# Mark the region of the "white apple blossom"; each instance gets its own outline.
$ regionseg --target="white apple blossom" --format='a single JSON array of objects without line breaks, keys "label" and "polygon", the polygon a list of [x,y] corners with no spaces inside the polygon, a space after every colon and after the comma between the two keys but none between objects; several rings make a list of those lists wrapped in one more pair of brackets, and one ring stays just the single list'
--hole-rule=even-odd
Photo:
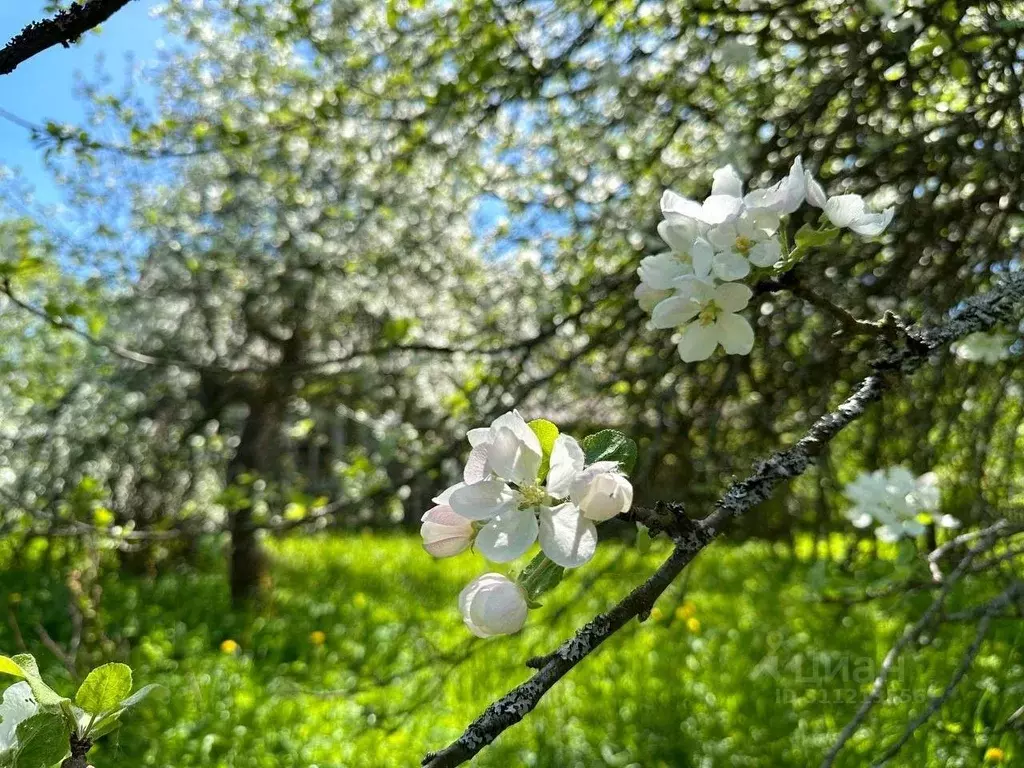
[{"label": "white apple blossom", "polygon": [[[872,472],[863,472],[845,488],[844,492],[854,505],[845,514],[855,527],[864,528],[875,522],[880,523],[874,532],[881,541],[893,542],[905,536],[919,536],[925,529],[923,521],[928,521],[939,506],[939,493],[936,473],[927,473],[917,478],[904,467],[898,466]],[[943,515],[933,520],[940,527],[954,528],[960,525],[959,521],[950,515]]]},{"label": "white apple blossom", "polygon": [[659,303],[653,310],[650,323],[651,327],[661,329],[680,328],[682,333],[677,349],[683,361],[690,362],[707,359],[720,344],[728,354],[750,354],[755,336],[749,322],[737,313],[744,309],[752,295],[750,287],[735,283],[726,283],[716,286],[712,282],[694,277],[683,277],[677,280],[675,294]]},{"label": "white apple blossom", "polygon": [[749,273],[751,264],[761,267],[772,267],[781,257],[781,246],[775,234],[779,224],[778,217],[770,212],[747,209],[738,216],[710,229],[707,237],[715,248],[714,271],[716,276],[725,281],[741,279]]},{"label": "white apple blossom", "polygon": [[534,480],[541,465],[542,451],[539,440],[518,412],[513,410],[497,418],[489,427],[469,430],[467,437],[473,449],[467,461],[464,473],[464,482],[473,484],[493,473],[511,482],[528,483]]},{"label": "white apple blossom", "polygon": [[981,362],[989,364],[993,364],[1009,357],[1010,353],[1009,347],[1013,342],[1013,338],[1005,334],[995,333],[976,332],[967,336],[954,345],[955,353],[959,359],[971,362]]},{"label": "white apple blossom", "polygon": [[519,631],[525,623],[528,610],[526,595],[522,588],[504,576],[496,573],[486,573],[475,579],[463,589],[459,596],[459,608],[466,626],[478,637],[485,638],[497,635],[513,634]]},{"label": "white apple blossom", "polygon": [[439,504],[426,512],[421,519],[420,532],[425,550],[434,557],[441,558],[457,555],[469,547],[473,540],[474,529],[471,521],[457,514],[446,504]]},{"label": "white apple blossom", "polygon": [[[562,434],[555,440],[546,486],[540,486],[537,476],[540,462],[532,459],[532,446],[537,437],[514,411],[501,417],[492,424],[491,430],[471,430],[470,440],[475,442],[473,453],[485,446],[484,459],[476,458],[478,464],[482,461],[488,472],[484,479],[456,484],[434,499],[439,504],[447,503],[456,514],[468,520],[485,522],[475,537],[475,547],[486,558],[495,562],[507,562],[522,556],[538,538],[542,551],[555,563],[567,568],[579,567],[589,561],[596,550],[597,534],[593,521],[586,519],[576,504],[558,501],[568,495],[568,483],[582,467],[583,451],[572,437]],[[519,436],[520,429],[509,425],[519,420],[534,439],[530,442]],[[533,467],[532,477],[523,476],[523,466]]]},{"label": "white apple blossom", "polygon": [[[676,254],[684,254],[688,257],[681,260],[693,269],[693,274],[704,280],[712,276],[723,281],[740,280],[750,272],[750,266],[771,267],[781,258],[781,246],[776,236],[781,216],[795,211],[805,200],[805,177],[801,158],[797,157],[786,178],[766,189],[751,191],[744,196],[742,179],[732,165],[723,166],[714,172],[711,195],[701,204],[668,191],[663,194],[661,206],[665,220],[660,223],[659,232]],[[670,273],[677,277],[689,273],[676,269],[659,271],[660,277],[668,277]],[[662,262],[650,265],[646,271],[671,265]],[[655,289],[665,290],[641,275],[641,279]]]},{"label": "white apple blossom", "polygon": [[672,295],[672,290],[658,290],[643,282],[641,282],[634,291],[634,296],[637,300],[641,308],[645,312],[650,313],[657,304]]},{"label": "white apple blossom", "polygon": [[766,211],[779,215],[791,214],[800,208],[806,197],[805,175],[802,159],[799,155],[793,162],[787,176],[775,184],[764,189],[754,190],[745,195],[744,202],[747,209]]},{"label": "white apple blossom", "polygon": [[809,170],[804,173],[807,201],[813,206],[823,209],[825,215],[834,226],[847,228],[856,233],[868,237],[880,235],[889,225],[893,218],[895,209],[891,206],[880,212],[869,211],[864,200],[860,195],[850,194],[828,197],[822,186],[813,176]]},{"label": "white apple blossom", "polygon": [[594,463],[578,474],[571,483],[569,491],[570,499],[579,506],[584,516],[598,523],[629,511],[632,505],[633,491],[631,483],[621,472],[616,462],[603,461]]}]

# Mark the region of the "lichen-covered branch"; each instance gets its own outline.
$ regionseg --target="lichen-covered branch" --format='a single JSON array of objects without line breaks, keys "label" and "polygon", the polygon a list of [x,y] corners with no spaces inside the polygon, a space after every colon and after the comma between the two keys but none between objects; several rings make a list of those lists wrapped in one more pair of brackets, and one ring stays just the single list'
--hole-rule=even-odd
[{"label": "lichen-covered branch", "polygon": [[66,9],[62,9],[51,18],[29,24],[0,50],[0,75],[10,74],[20,64],[39,53],[58,44],[67,47],[84,33],[100,25],[131,0],[88,0],[84,4],[75,2]]},{"label": "lichen-covered branch", "polygon": [[819,418],[797,443],[757,463],[749,477],[731,484],[710,515],[678,530],[673,551],[651,576],[606,613],[598,615],[547,656],[534,660],[537,669],[533,676],[490,705],[452,744],[425,757],[422,764],[428,768],[450,768],[468,761],[510,727],[521,721],[562,677],[632,619],[647,615],[659,597],[697,554],[727,528],[732,521],[768,499],[779,484],[803,473],[828,442],[849,424],[857,419],[889,388],[921,366],[934,351],[967,334],[988,329],[1001,320],[1009,320],[1024,302],[1024,273],[1012,273],[992,290],[959,305],[946,323],[931,329],[910,329],[895,342],[887,340],[888,349],[873,365],[875,370],[835,410]]}]

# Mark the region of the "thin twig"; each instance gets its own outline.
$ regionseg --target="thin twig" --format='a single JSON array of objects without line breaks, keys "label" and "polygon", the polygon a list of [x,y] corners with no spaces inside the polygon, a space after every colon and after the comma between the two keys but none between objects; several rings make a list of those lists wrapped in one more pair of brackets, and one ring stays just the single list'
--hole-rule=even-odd
[{"label": "thin twig", "polygon": [[1008,604],[1016,593],[1019,585],[1015,585],[989,603],[978,624],[974,639],[962,658],[956,670],[942,693],[930,699],[927,706],[907,727],[899,739],[886,749],[882,756],[872,764],[872,768],[879,768],[895,756],[910,739],[918,728],[927,722],[949,699],[971,667],[989,630],[993,618],[1004,605]]}]

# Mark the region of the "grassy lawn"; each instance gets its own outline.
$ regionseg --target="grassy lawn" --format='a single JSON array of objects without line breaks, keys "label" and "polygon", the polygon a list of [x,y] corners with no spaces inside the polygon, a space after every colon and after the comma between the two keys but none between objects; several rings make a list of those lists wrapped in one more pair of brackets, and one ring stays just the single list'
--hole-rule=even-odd
[{"label": "grassy lawn", "polygon": [[[92,757],[99,768],[207,768],[368,767],[417,765],[423,753],[448,743],[493,697],[529,676],[523,660],[545,651],[644,577],[665,553],[663,544],[644,557],[631,549],[605,544],[594,562],[557,588],[519,636],[483,641],[465,632],[455,606],[458,590],[486,566],[474,555],[437,563],[422,552],[417,539],[351,536],[286,540],[272,546],[272,580],[265,603],[250,615],[230,610],[221,559],[208,552],[198,570],[168,570],[142,578],[106,571],[99,619],[105,634],[87,640],[132,663],[138,684],[161,682],[170,693],[140,710],[135,720]],[[926,595],[850,606],[817,600],[818,589],[857,589],[895,565],[890,561],[875,561],[872,574],[842,572],[836,558],[817,559],[809,543],[801,551],[762,543],[713,547],[666,596],[646,624],[632,624],[565,679],[524,723],[508,732],[473,764],[481,766],[814,766],[855,709],[889,644],[929,601]],[[894,765],[979,766],[986,747],[1000,745],[1009,765],[1024,765],[1022,746],[1012,731],[994,732],[1024,700],[1023,641],[1016,622],[999,621],[955,699],[906,747]],[[930,648],[913,650],[894,676],[891,700],[878,708],[838,765],[862,766],[902,732],[910,710],[945,686],[974,630],[969,626],[947,627]],[[34,640],[40,622],[58,641],[69,636],[64,582],[47,575],[44,558],[28,553],[29,567],[7,568],[0,581],[25,640],[65,693],[74,685],[53,654]],[[0,628],[0,649],[18,651],[10,622]],[[225,640],[238,644],[235,653],[221,650]]]}]

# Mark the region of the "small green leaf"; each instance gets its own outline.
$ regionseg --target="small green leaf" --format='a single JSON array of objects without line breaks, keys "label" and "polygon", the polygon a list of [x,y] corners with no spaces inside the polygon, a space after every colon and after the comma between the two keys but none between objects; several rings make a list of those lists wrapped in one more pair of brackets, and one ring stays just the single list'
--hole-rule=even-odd
[{"label": "small green leaf", "polygon": [[542,419],[536,419],[528,423],[528,425],[538,438],[542,449],[542,461],[539,473],[539,479],[543,480],[546,476],[550,465],[550,456],[555,441],[559,435],[559,431],[556,425],[549,421]]},{"label": "small green leaf", "polygon": [[605,429],[584,438],[581,444],[585,455],[586,463],[591,464],[598,461],[615,461],[619,463],[621,470],[627,474],[631,473],[635,465],[638,453],[636,443],[621,432],[611,429]]},{"label": "small green leaf", "polygon": [[652,538],[649,529],[639,522],[637,526],[636,547],[640,554],[646,554],[650,551],[652,543]]},{"label": "small green leaf", "polygon": [[114,709],[130,694],[132,685],[132,673],[129,666],[118,663],[109,663],[93,670],[81,685],[75,697],[76,703],[91,715],[99,715]]},{"label": "small green leaf", "polygon": [[22,675],[28,683],[36,700],[40,706],[45,708],[58,707],[67,699],[59,695],[44,683],[39,673],[36,661],[30,654],[20,654],[10,658],[21,670]]},{"label": "small green leaf", "polygon": [[12,659],[6,656],[0,656],[0,673],[14,676],[20,678],[24,677],[22,670],[18,664]]},{"label": "small green leaf", "polygon": [[532,606],[541,595],[551,590],[560,583],[566,570],[552,561],[542,553],[538,553],[524,569],[517,579],[518,584],[523,588],[527,595],[528,604]]},{"label": "small green leaf", "polygon": [[839,229],[834,227],[819,229],[813,227],[805,223],[797,232],[795,236],[795,242],[799,247],[808,248],[825,246],[835,240],[839,233]]},{"label": "small green leaf", "polygon": [[12,768],[50,768],[64,759],[70,751],[69,746],[70,728],[62,715],[55,712],[41,712],[18,724],[16,729],[17,743],[17,751]]}]

